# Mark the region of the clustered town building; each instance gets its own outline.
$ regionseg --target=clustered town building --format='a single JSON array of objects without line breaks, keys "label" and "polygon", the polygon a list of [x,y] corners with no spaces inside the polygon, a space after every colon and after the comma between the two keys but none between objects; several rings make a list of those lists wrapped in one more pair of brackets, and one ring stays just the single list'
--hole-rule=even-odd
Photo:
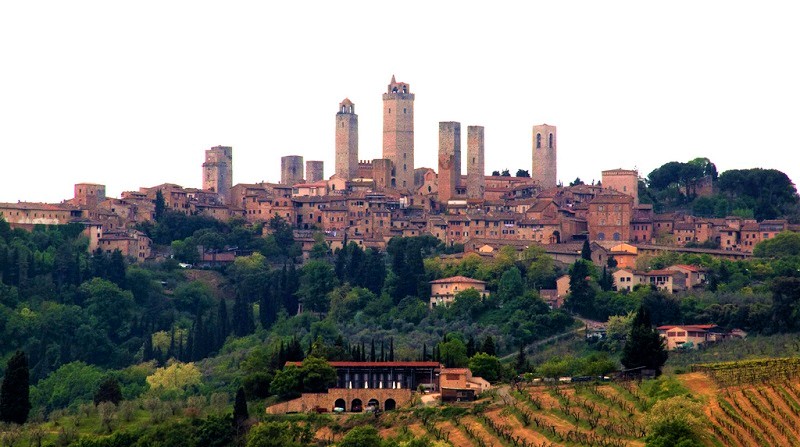
[{"label": "clustered town building", "polygon": [[[638,203],[638,171],[626,169],[603,170],[600,184],[561,187],[557,180],[557,127],[545,124],[532,126],[530,177],[486,176],[484,127],[475,125],[466,126],[466,160],[462,159],[461,122],[439,122],[438,169],[414,166],[414,96],[408,83],[398,82],[392,77],[383,98],[383,158],[368,160],[359,159],[358,116],[353,102],[344,98],[335,115],[335,174],[325,179],[322,161],[305,160],[299,155],[281,156],[281,177],[278,183],[233,183],[233,148],[219,145],[206,150],[202,171],[202,189],[189,188],[167,183],[122,193],[120,198],[106,197],[104,184],[76,183],[73,197],[61,203],[0,203],[0,217],[15,227],[30,228],[38,224],[84,223],[91,248],[110,252],[117,249],[139,262],[154,256],[149,238],[134,228],[137,223],[153,219],[155,195],[160,191],[168,209],[182,213],[208,215],[219,219],[242,218],[250,222],[267,221],[277,215],[291,223],[306,253],[314,243],[313,232],[322,232],[333,250],[350,241],[363,247],[384,248],[390,237],[432,235],[448,245],[463,244],[465,251],[488,256],[507,244],[520,250],[538,244],[554,258],[568,263],[578,257],[583,240],[591,240],[598,263],[611,256],[630,269],[637,255],[676,251],[698,251],[735,259],[747,258],[756,243],[791,228],[786,220],[757,221],[738,217],[711,219],[679,214],[654,215],[652,205]],[[684,247],[691,242],[718,241],[719,250]],[[631,272],[630,280],[650,281]]]}]

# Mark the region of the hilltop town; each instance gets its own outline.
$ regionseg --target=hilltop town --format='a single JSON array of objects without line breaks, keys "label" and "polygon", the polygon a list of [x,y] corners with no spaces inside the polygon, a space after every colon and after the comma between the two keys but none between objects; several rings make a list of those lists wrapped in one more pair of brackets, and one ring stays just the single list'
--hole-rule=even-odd
[{"label": "hilltop town", "polygon": [[[81,222],[90,241],[89,250],[119,251],[140,263],[157,255],[149,238],[136,225],[154,219],[158,195],[167,209],[189,215],[205,215],[224,221],[237,217],[251,223],[265,222],[278,215],[291,225],[306,257],[314,243],[313,233],[322,233],[332,251],[352,241],[365,248],[384,249],[392,237],[431,234],[448,246],[463,247],[463,251],[489,256],[505,245],[522,250],[536,244],[558,260],[570,262],[578,258],[583,241],[591,241],[599,257],[613,257],[632,267],[638,254],[653,255],[668,251],[706,253],[729,259],[747,259],[757,243],[786,230],[797,230],[785,219],[758,220],[743,217],[699,218],[687,213],[654,214],[653,204],[639,203],[639,173],[633,169],[606,169],[597,184],[559,185],[557,178],[557,126],[542,124],[532,126],[530,172],[520,169],[518,175],[486,175],[484,127],[470,124],[466,130],[466,152],[462,158],[462,131],[460,122],[439,122],[438,169],[414,166],[414,95],[409,84],[396,81],[393,76],[383,96],[383,159],[359,160],[358,116],[353,102],[345,97],[335,113],[335,173],[325,179],[323,161],[305,160],[302,155],[282,155],[280,181],[233,184],[233,147],[216,146],[206,150],[202,171],[202,189],[166,183],[125,192],[118,198],[107,197],[104,184],[76,183],[73,197],[60,203],[0,203],[0,217],[16,228]],[[711,178],[704,178],[693,187],[695,195],[710,195],[715,189]]]}]

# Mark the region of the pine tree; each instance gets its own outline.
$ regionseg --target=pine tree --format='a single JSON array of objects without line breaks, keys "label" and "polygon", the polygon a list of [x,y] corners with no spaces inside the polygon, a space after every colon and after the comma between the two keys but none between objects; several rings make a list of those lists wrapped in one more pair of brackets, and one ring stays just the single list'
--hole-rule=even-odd
[{"label": "pine tree", "polygon": [[26,354],[21,351],[17,351],[8,361],[3,380],[0,386],[0,421],[19,424],[24,424],[27,420],[31,406],[29,396],[29,391],[30,383],[28,362]]},{"label": "pine tree", "polygon": [[668,358],[668,354],[664,346],[663,340],[656,329],[652,326],[649,314],[645,307],[640,306],[632,322],[631,329],[626,341],[622,354],[621,363],[627,368],[643,367],[655,370],[656,374],[660,374],[661,368]]}]

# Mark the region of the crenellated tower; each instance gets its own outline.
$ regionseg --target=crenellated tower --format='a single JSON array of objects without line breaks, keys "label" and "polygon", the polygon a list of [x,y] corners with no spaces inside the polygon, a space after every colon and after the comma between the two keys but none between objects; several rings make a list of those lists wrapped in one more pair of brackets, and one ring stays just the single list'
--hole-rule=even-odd
[{"label": "crenellated tower", "polygon": [[203,189],[213,191],[219,194],[220,198],[227,203],[230,190],[232,186],[232,148],[224,146],[216,146],[205,151],[205,161],[202,166],[203,168]]},{"label": "crenellated tower", "polygon": [[445,203],[456,195],[456,191],[460,178],[460,170],[461,134],[460,123],[456,122],[439,122],[439,143],[438,166],[438,198],[440,202]]},{"label": "crenellated tower", "polygon": [[400,189],[414,189],[414,103],[415,95],[411,93],[409,84],[396,81],[393,75],[387,90],[383,95],[383,158],[391,160],[393,165],[392,172],[391,186]]}]

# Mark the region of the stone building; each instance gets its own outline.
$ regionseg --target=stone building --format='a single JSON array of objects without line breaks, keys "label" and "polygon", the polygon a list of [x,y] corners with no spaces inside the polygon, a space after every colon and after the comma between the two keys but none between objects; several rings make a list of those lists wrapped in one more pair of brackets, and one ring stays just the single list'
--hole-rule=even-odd
[{"label": "stone building", "polygon": [[589,232],[589,239],[601,241],[605,240],[614,241],[630,241],[631,224],[633,201],[632,197],[624,194],[616,193],[599,195],[590,202],[586,218]]},{"label": "stone building", "polygon": [[483,199],[485,190],[484,142],[484,130],[483,126],[468,126],[467,131],[467,175],[466,190],[468,199]]},{"label": "stone building", "polygon": [[314,161],[310,160],[306,162],[306,183],[313,183],[323,181],[324,177],[324,161]]},{"label": "stone building", "polygon": [[287,156],[281,157],[281,184],[289,186],[303,182],[304,178],[303,157],[296,155]]},{"label": "stone building", "polygon": [[79,183],[74,185],[74,193],[73,204],[77,206],[93,208],[106,199],[105,185],[86,183]]},{"label": "stone building", "polygon": [[481,298],[486,298],[489,294],[486,288],[486,282],[462,276],[454,276],[456,277],[444,278],[430,282],[431,288],[430,307],[443,306],[447,306],[451,304],[455,301],[455,296],[460,292],[470,289],[475,289],[481,296]]},{"label": "stone building", "polygon": [[232,148],[225,146],[217,146],[205,151],[205,161],[202,166],[203,168],[203,189],[206,190],[216,192],[225,204],[229,201],[228,196],[232,186]]},{"label": "stone building", "polygon": [[456,190],[460,177],[461,130],[459,122],[439,122],[439,129],[438,179],[438,198],[440,202],[446,203],[456,195]]},{"label": "stone building", "polygon": [[339,110],[336,115],[335,150],[335,174],[340,177],[349,181],[358,176],[358,116],[355,112],[355,105],[347,97],[339,104]]},{"label": "stone building", "polygon": [[540,187],[544,189],[552,188],[557,186],[557,152],[556,127],[545,124],[533,126],[532,159],[532,163],[531,178],[539,183]]},{"label": "stone building", "polygon": [[415,95],[411,93],[409,84],[396,81],[393,75],[387,90],[383,95],[383,158],[391,160],[392,164],[392,174],[391,187],[411,190],[414,185],[414,104]]},{"label": "stone building", "polygon": [[638,171],[634,170],[621,169],[615,169],[602,171],[602,186],[604,190],[613,190],[631,196],[633,199],[634,208],[639,205],[638,190]]}]

